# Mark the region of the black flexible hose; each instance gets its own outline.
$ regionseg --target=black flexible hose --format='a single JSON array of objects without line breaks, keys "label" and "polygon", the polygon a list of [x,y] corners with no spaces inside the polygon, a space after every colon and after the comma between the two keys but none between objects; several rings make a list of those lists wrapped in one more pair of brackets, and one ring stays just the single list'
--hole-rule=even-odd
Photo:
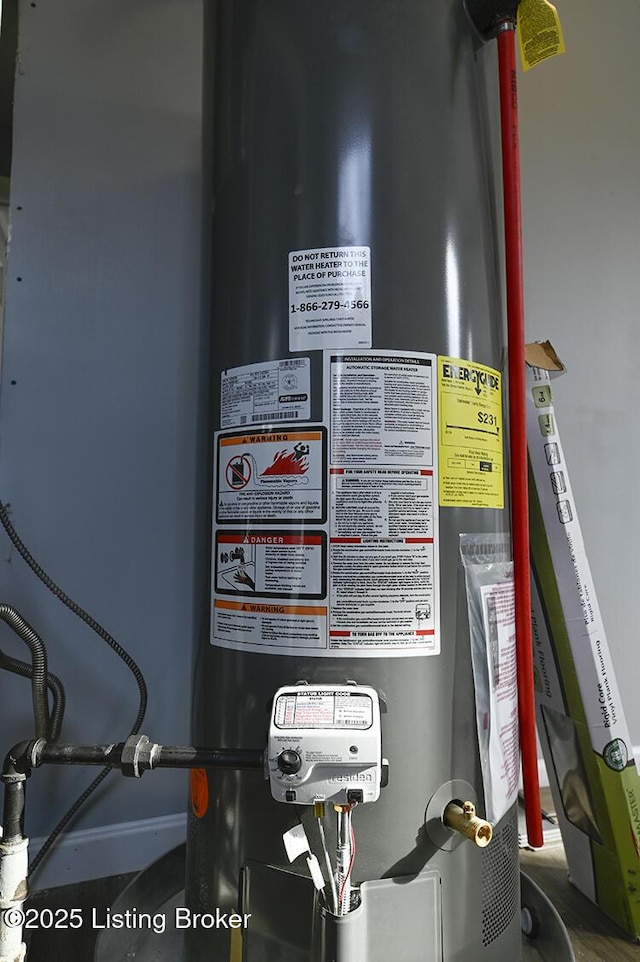
[{"label": "black flexible hose", "polygon": [[36,738],[47,738],[50,732],[50,723],[47,690],[47,655],[44,643],[35,631],[20,614],[17,610],[6,604],[0,604],[0,617],[30,649],[32,658],[31,682]]},{"label": "black flexible hose", "polygon": [[[0,522],[10,540],[25,562],[44,585],[67,607],[105,641],[130,669],[136,680],[139,691],[139,707],[134,726],[130,729],[130,734],[138,734],[146,712],[148,696],[146,684],[143,674],[134,660],[103,627],[65,593],[47,574],[35,560],[19,537],[10,520],[6,504],[0,502]],[[73,804],[55,827],[38,853],[30,864],[30,872],[34,872],[79,810],[112,769],[104,768]]]},{"label": "black flexible hose", "polygon": [[138,712],[135,723],[129,734],[137,734],[142,724],[147,706],[147,689],[143,674],[133,658],[120,645],[110,633],[105,629],[87,612],[67,595],[47,574],[44,570],[35,560],[21,540],[10,521],[6,505],[0,501],[0,522],[12,543],[23,559],[39,579],[58,599],[105,641],[129,668],[134,676],[138,685],[140,695]]},{"label": "black flexible hose", "polygon": [[[49,723],[49,732],[47,736],[47,741],[56,742],[59,738],[65,711],[66,699],[65,689],[61,681],[55,674],[48,672],[46,678],[47,687],[52,695],[52,705]],[[33,673],[32,666],[28,663],[12,657],[0,650],[0,668],[30,679]]]}]

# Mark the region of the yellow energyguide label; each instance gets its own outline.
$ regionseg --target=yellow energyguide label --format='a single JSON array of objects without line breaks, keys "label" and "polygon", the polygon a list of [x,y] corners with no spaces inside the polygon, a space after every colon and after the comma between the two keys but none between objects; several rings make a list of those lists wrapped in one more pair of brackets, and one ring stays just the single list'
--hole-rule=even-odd
[{"label": "yellow energyguide label", "polygon": [[556,7],[548,0],[521,0],[517,14],[517,33],[522,65],[525,71],[543,61],[566,52],[561,24]]},{"label": "yellow energyguide label", "polygon": [[502,375],[498,371],[483,365],[460,359],[440,356],[438,364],[439,504],[443,506],[504,508],[503,458]]}]

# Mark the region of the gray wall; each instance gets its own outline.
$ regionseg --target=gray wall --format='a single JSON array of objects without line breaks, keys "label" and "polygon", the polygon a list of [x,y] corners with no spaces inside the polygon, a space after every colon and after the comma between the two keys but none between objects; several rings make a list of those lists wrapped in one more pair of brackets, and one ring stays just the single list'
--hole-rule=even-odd
[{"label": "gray wall", "polygon": [[[151,701],[143,730],[159,742],[188,743],[193,618],[197,371],[200,333],[201,0],[57,0],[47,3],[21,2],[20,47],[16,99],[1,407],[0,498],[11,503],[14,522],[26,544],[57,582],[112,632],[146,672]],[[69,702],[64,738],[73,741],[114,741],[125,737],[137,711],[137,684],[113,653],[42,587],[1,534],[0,543],[0,597],[18,607],[49,643],[50,667],[66,682]],[[114,775],[74,827],[82,829],[185,811],[187,793],[186,774],[158,772],[135,784]],[[96,771],[77,769],[39,771],[30,782],[27,828],[32,836],[44,836]],[[0,673],[0,730],[5,748],[32,732],[28,682]],[[25,650],[0,624],[0,646],[24,658]],[[101,864],[97,875],[118,867]]]},{"label": "gray wall", "polygon": [[638,696],[638,561],[640,452],[638,418],[640,392],[640,134],[638,38],[640,34],[640,5],[634,0],[558,0],[568,53],[533,69],[520,78],[520,93],[524,204],[524,241],[527,333],[530,340],[549,338],[569,370],[553,384],[558,420],[583,533],[633,744],[640,745],[640,700]]}]

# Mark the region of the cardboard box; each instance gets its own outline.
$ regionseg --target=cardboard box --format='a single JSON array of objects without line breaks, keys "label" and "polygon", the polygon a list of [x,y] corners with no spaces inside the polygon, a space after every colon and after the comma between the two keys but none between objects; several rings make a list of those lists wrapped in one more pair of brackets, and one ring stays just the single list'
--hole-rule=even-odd
[{"label": "cardboard box", "polygon": [[565,847],[571,882],[636,939],[640,941],[640,782],[581,533],[558,428],[551,390],[551,378],[564,369],[549,342],[527,345],[527,429],[530,469],[530,518],[532,573],[532,617],[538,730]]}]

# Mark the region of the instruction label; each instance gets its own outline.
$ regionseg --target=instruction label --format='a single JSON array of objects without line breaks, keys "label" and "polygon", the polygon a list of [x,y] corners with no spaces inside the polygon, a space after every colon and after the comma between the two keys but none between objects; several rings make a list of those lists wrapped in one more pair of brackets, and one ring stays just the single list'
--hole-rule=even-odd
[{"label": "instruction label", "polygon": [[412,468],[383,468],[367,469],[331,468],[331,536],[336,537],[395,538],[415,534],[418,528],[425,536],[433,537],[434,502],[433,473],[432,469]]},{"label": "instruction label", "polygon": [[222,647],[255,651],[270,650],[276,653],[314,654],[326,648],[327,610],[326,606],[272,604],[244,601],[234,601],[216,598],[214,602],[212,629],[212,642]]},{"label": "instruction label", "polygon": [[325,387],[330,427],[330,600],[329,650],[336,657],[396,657],[437,654],[440,650],[439,629],[436,407],[435,375],[437,356],[414,352],[372,351],[325,354]]},{"label": "instruction label", "polygon": [[215,569],[216,591],[221,594],[256,596],[271,598],[296,596],[301,599],[322,599],[326,593],[326,536],[324,532],[293,532],[268,529],[261,531],[217,531],[215,545],[216,552]]},{"label": "instruction label", "polygon": [[243,366],[222,371],[221,378],[220,424],[222,429],[267,422],[310,419],[310,358],[293,358]]},{"label": "instruction label", "polygon": [[402,649],[421,648],[435,654],[439,646],[435,631],[434,560],[433,539],[417,538],[381,542],[331,538],[330,550],[331,570],[331,603],[330,648],[336,650],[366,647],[369,653],[375,649]]},{"label": "instruction label", "polygon": [[368,464],[387,464],[432,466],[434,455],[433,432],[433,358],[425,355],[399,355],[379,353],[332,355],[330,361],[331,432],[331,463],[337,465]]},{"label": "instruction label", "polygon": [[504,508],[503,458],[502,377],[500,372],[486,366],[455,358],[438,357],[439,458],[439,498],[441,506]]},{"label": "instruction label", "polygon": [[488,821],[496,824],[516,801],[518,793],[519,767],[519,753],[516,650],[515,643],[515,609],[513,581],[492,585],[481,586],[484,628],[486,641],[487,663],[489,686],[489,717],[484,720],[489,732],[489,757],[483,769]]},{"label": "instruction label", "polygon": [[331,348],[369,348],[372,342],[371,307],[371,260],[369,247],[339,247],[335,246],[289,252],[289,311],[290,325],[289,348],[291,352]]},{"label": "instruction label", "polygon": [[217,496],[216,515],[218,523],[245,523],[257,521],[289,524],[302,521],[325,522],[327,506],[326,431],[323,427],[300,431],[277,431],[265,430],[217,436]]},{"label": "instruction label", "polygon": [[525,71],[543,61],[566,52],[560,19],[556,7],[547,0],[521,0],[517,13],[517,33],[522,65]]}]

